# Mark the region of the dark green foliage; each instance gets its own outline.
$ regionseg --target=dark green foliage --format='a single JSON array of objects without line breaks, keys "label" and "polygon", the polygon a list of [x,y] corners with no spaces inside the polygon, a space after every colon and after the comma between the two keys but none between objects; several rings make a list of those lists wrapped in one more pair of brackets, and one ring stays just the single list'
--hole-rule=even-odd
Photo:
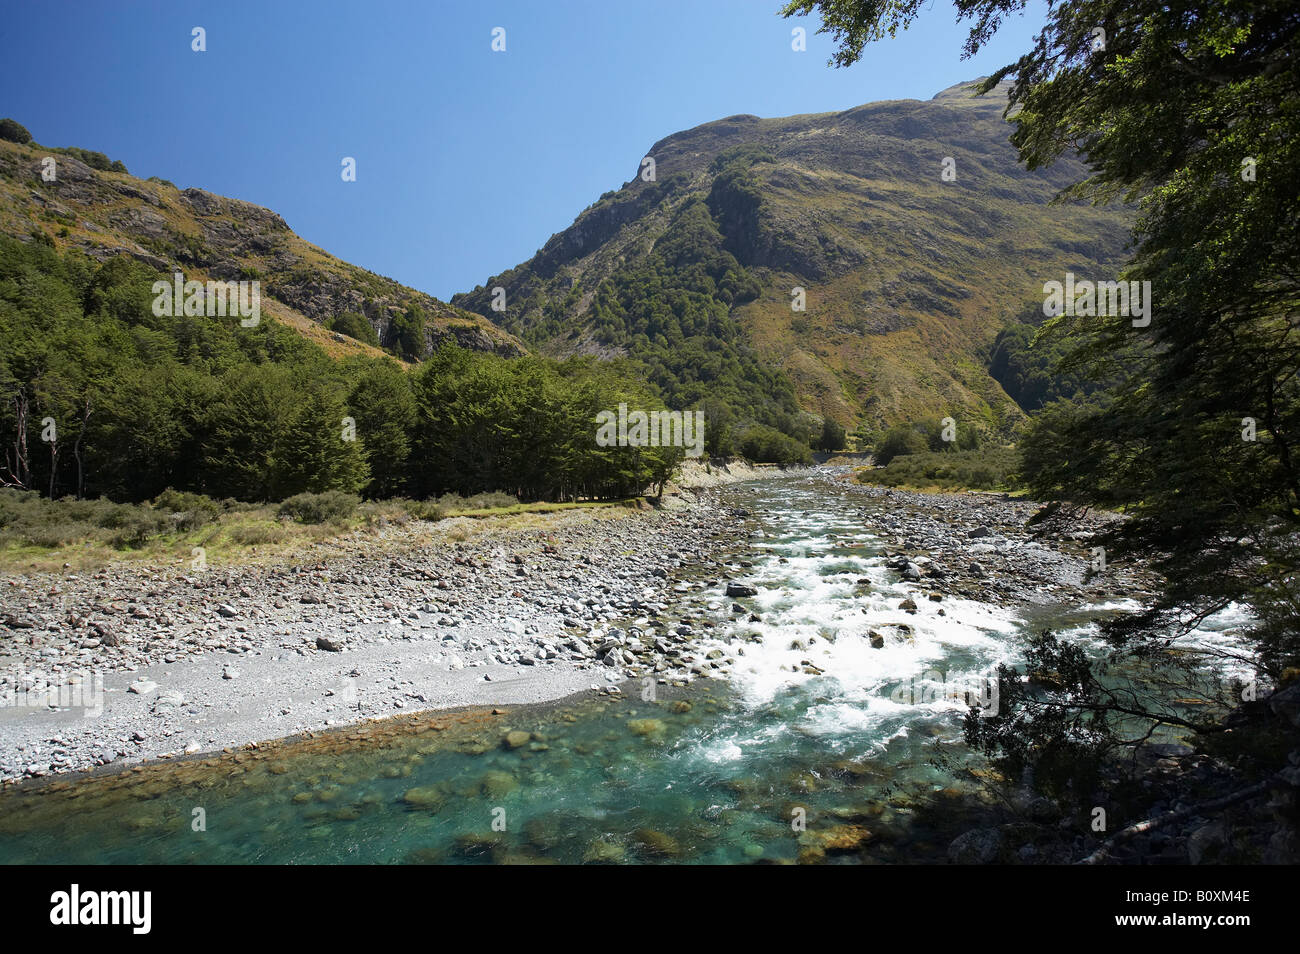
[{"label": "dark green foliage", "polygon": [[378,362],[366,362],[357,377],[348,399],[370,476],[366,489],[367,497],[378,498],[399,495],[409,484],[411,473],[410,449],[412,437],[417,420],[415,399],[407,372],[390,360]]},{"label": "dark green foliage", "polygon": [[953,431],[947,432],[955,439],[945,440],[945,424],[939,419],[928,419],[916,423],[895,425],[883,434],[873,448],[874,463],[879,466],[888,465],[895,457],[925,452],[946,453],[974,450],[980,446],[979,433],[974,427],[953,422]]},{"label": "dark green foliage", "polygon": [[923,450],[891,457],[886,466],[859,471],[858,478],[860,482],[886,486],[903,486],[929,488],[999,490],[1013,487],[1020,458],[1011,448],[990,448],[974,450],[953,450],[938,452]]},{"label": "dark green foliage", "polygon": [[346,312],[334,317],[327,326],[334,331],[360,341],[377,347],[379,343],[378,335],[374,328],[364,316],[355,312]]},{"label": "dark green foliage", "polygon": [[[682,448],[598,447],[595,415],[624,401],[645,411],[664,407],[661,400],[623,366],[581,361],[509,360],[448,347],[412,376],[390,359],[354,358],[339,364],[294,332],[270,320],[245,329],[235,319],[155,316],[151,311],[153,272],[124,256],[98,265],[74,252],[62,257],[45,245],[0,239],[0,475],[5,482],[56,497],[67,495],[137,501],[154,498],[187,526],[202,518],[187,493],[257,502],[332,492],[380,497],[504,491],[528,500],[634,496],[666,480],[682,457]],[[120,528],[124,545],[135,545],[153,532],[142,518]],[[423,338],[423,316],[413,307],[404,348]],[[46,417],[54,420],[53,441],[42,440]]]},{"label": "dark green foliage", "polygon": [[26,128],[11,118],[2,118],[0,122],[0,139],[17,143],[24,144],[32,141],[32,136]]},{"label": "dark green foliage", "polygon": [[666,480],[681,458],[683,449],[668,447],[600,447],[596,441],[598,413],[616,410],[620,403],[647,410],[663,407],[647,390],[633,386],[613,366],[588,359],[574,359],[559,365],[534,358],[513,360],[477,355],[446,345],[415,372],[412,383],[417,409],[414,449],[421,466],[413,478],[415,495],[424,497],[449,492],[468,494],[487,487],[503,490],[524,500],[629,497]]},{"label": "dark green foliage", "polygon": [[740,431],[737,441],[741,455],[754,462],[789,464],[807,464],[813,461],[807,444],[770,427],[756,424],[747,427]]},{"label": "dark green foliage", "polygon": [[100,171],[109,171],[127,174],[128,170],[122,161],[112,160],[103,153],[77,147],[59,147],[49,150],[52,152],[71,156]]},{"label": "dark green foliage", "polygon": [[1038,335],[1036,329],[1024,324],[1014,324],[1000,331],[994,342],[989,363],[989,373],[1023,410],[1032,412],[1055,400],[1085,397],[1100,390],[1104,385],[1079,369],[1063,370],[1061,365],[1079,344],[1059,335]]},{"label": "dark green foliage", "polygon": [[285,499],[278,507],[277,514],[305,524],[320,524],[328,522],[344,520],[354,515],[361,500],[352,494],[335,491],[327,491],[322,493],[304,492]]},{"label": "dark green foliage", "polygon": [[928,449],[928,442],[915,426],[908,424],[901,424],[893,427],[885,432],[873,449],[873,458],[876,465],[885,466],[898,456],[921,453]]},{"label": "dark green foliage", "polygon": [[394,318],[389,333],[389,339],[383,343],[397,355],[408,361],[414,361],[422,358],[426,347],[425,332],[427,317],[423,309],[418,305],[412,305]]},{"label": "dark green foliage", "polygon": [[828,417],[824,419],[821,436],[817,442],[819,450],[829,452],[839,450],[845,447],[846,435],[844,428],[832,418]]}]

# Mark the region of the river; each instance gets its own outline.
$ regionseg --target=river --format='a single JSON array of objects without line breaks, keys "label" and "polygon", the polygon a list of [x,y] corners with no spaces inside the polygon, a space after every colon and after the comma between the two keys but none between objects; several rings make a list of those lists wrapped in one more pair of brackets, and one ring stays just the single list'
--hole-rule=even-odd
[{"label": "river", "polygon": [[725,503],[757,516],[759,528],[731,554],[758,595],[732,601],[716,586],[698,597],[712,622],[701,653],[734,660],[725,679],[702,679],[685,688],[630,682],[621,697],[591,696],[494,715],[489,711],[428,714],[222,756],[153,766],[86,779],[20,787],[0,797],[0,861],[7,863],[425,863],[652,862],[743,863],[762,861],[922,862],[943,860],[947,844],[993,804],[986,766],[961,743],[961,720],[969,705],[997,707],[990,675],[999,662],[1016,662],[1028,632],[1054,626],[1089,641],[1093,617],[1124,607],[1040,604],[1023,611],[949,594],[937,600],[886,565],[886,541],[863,526],[863,508],[885,505],[822,479],[786,478],[738,484],[722,492]]}]

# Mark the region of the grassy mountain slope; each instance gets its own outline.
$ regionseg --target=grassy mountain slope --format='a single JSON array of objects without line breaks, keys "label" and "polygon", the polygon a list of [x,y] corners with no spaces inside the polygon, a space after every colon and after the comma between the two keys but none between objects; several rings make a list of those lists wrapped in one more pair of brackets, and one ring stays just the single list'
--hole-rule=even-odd
[{"label": "grassy mountain slope", "polygon": [[[1071,270],[1080,275],[1112,276],[1122,259],[1131,218],[1125,210],[1050,203],[1056,192],[1081,174],[1073,162],[1030,173],[1017,164],[998,95],[975,98],[961,85],[926,101],[880,102],[842,112],[769,119],[737,115],[672,135],[651,147],[656,181],[633,180],[601,198],[529,260],[452,301],[493,320],[548,353],[626,354],[642,362],[669,397],[688,401],[699,396],[691,378],[716,376],[710,360],[745,377],[757,369],[770,376],[759,389],[776,397],[743,405],[760,416],[780,415],[786,381],[801,408],[851,426],[862,420],[879,425],[949,412],[1000,431],[1023,414],[986,370],[996,334],[1042,296],[1041,283]],[[491,311],[492,288],[506,288],[506,311]],[[806,289],[806,311],[791,310],[792,288]],[[955,182],[941,178],[945,156],[955,160]]]},{"label": "grassy mountain slope", "polygon": [[[427,354],[442,341],[451,339],[470,349],[515,356],[524,350],[520,342],[487,320],[337,258],[295,235],[279,215],[259,206],[196,189],[180,189],[161,179],[140,180],[97,154],[0,140],[0,233],[26,240],[41,232],[60,249],[77,249],[100,261],[125,253],[161,272],[183,271],[187,278],[202,280],[261,280],[263,314],[292,327],[333,354],[378,353],[377,348],[328,329],[328,323],[347,312],[363,313],[381,346],[399,348],[407,358]],[[56,160],[56,179],[47,183],[41,173],[46,157]],[[403,324],[423,311],[423,328],[408,328],[402,343]]]}]

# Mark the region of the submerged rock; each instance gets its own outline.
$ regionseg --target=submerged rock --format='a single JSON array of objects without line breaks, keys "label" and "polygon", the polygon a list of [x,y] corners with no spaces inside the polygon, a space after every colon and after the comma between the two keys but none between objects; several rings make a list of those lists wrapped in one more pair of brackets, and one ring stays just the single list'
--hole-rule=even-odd
[{"label": "submerged rock", "polygon": [[436,786],[423,786],[409,789],[403,794],[402,799],[404,803],[413,807],[435,812],[441,809],[446,801],[446,796],[441,789]]},{"label": "submerged rock", "polygon": [[518,781],[510,773],[494,770],[486,773],[480,781],[480,789],[484,796],[495,799],[503,798],[518,788]]},{"label": "submerged rock", "polygon": [[628,720],[627,726],[635,735],[654,738],[662,736],[666,729],[666,725],[662,720],[650,718]]},{"label": "submerged rock", "polygon": [[527,744],[531,739],[531,733],[520,730],[513,730],[506,733],[503,738],[503,744],[505,748],[514,750]]},{"label": "submerged rock", "polygon": [[660,857],[679,857],[682,853],[681,846],[675,838],[659,830],[650,828],[640,828],[632,833],[632,840],[635,845],[643,854]]},{"label": "submerged rock", "polygon": [[966,865],[996,863],[1003,848],[1003,835],[997,828],[982,828],[965,832],[950,843],[947,854],[950,863]]},{"label": "submerged rock", "polygon": [[582,861],[586,863],[613,864],[621,863],[625,856],[625,849],[623,845],[599,839],[590,843],[584,852]]}]

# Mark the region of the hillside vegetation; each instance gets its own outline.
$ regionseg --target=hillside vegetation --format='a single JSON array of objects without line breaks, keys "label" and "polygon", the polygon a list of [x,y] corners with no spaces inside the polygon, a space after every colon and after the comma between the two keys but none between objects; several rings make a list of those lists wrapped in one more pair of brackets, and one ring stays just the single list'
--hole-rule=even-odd
[{"label": "hillside vegetation", "polygon": [[[160,273],[182,272],[188,280],[259,280],[264,313],[336,355],[375,354],[380,347],[405,360],[419,360],[448,340],[468,349],[510,355],[524,353],[520,343],[486,320],[335,257],[298,237],[278,214],[260,206],[193,188],[180,189],[165,179],[132,177],[122,163],[86,149],[48,147],[24,140],[25,130],[0,137],[0,235],[51,243],[58,250],[76,250],[101,263],[124,254]],[[47,159],[53,159],[53,181],[44,177]]]},{"label": "hillside vegetation", "polygon": [[[948,414],[988,432],[1006,432],[1023,419],[1022,409],[987,370],[996,335],[1042,295],[1042,283],[1066,272],[1113,276],[1132,224],[1126,209],[1051,203],[1056,193],[1078,177],[1080,167],[1068,160],[1031,173],[1017,164],[1003,113],[1005,90],[978,99],[959,86],[927,101],[882,102],[842,112],[769,119],[737,115],[670,136],[651,147],[656,179],[636,178],[602,197],[528,260],[452,301],[488,317],[548,354],[627,355],[673,402],[715,401],[711,414],[737,431],[748,421],[763,424],[802,440],[819,432],[819,418],[830,417],[849,430]],[[792,309],[794,288],[805,290],[806,310]],[[491,309],[496,287],[505,289],[505,310]],[[954,159],[954,180],[943,179],[944,158]]]},{"label": "hillside vegetation", "polygon": [[413,371],[388,357],[357,354],[340,361],[289,328],[271,320],[244,328],[237,317],[157,316],[152,310],[155,270],[125,254],[99,264],[78,251],[58,252],[51,243],[0,238],[0,485],[61,497],[143,501],[171,489],[256,503],[331,491],[383,498],[503,491],[529,501],[630,497],[667,478],[683,451],[679,448],[597,446],[595,415],[622,402],[648,409],[662,406],[648,389],[618,365],[578,359],[561,363],[536,357],[510,358],[466,350],[449,341]]}]

